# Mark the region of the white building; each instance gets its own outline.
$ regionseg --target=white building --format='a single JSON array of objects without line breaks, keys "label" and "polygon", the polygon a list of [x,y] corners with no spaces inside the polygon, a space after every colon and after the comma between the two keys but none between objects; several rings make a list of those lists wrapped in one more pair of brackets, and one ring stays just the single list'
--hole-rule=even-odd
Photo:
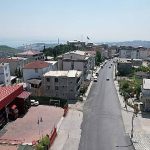
[{"label": "white building", "polygon": [[78,97],[80,93],[80,86],[82,82],[82,72],[80,71],[74,70],[71,70],[67,71],[50,71],[44,74],[43,77],[43,87],[44,91],[43,92],[43,96],[59,98],[72,100],[76,100]]},{"label": "white building", "polygon": [[89,53],[83,51],[75,50],[77,51],[72,51],[64,54],[58,57],[58,70],[74,70],[83,71],[83,75],[85,79],[90,69],[93,69],[95,65],[95,58],[94,56],[89,54]]},{"label": "white building", "polygon": [[42,61],[38,60],[40,61],[36,61],[26,64],[23,69],[23,78],[25,82],[30,79],[37,78],[37,79],[41,79],[43,75],[44,74],[49,71],[52,70],[57,70],[57,61],[47,61],[49,62]]},{"label": "white building", "polygon": [[6,86],[10,85],[11,84],[11,80],[10,73],[9,64],[7,63],[1,63],[0,66],[0,84],[2,84]]},{"label": "white building", "polygon": [[143,107],[145,111],[150,111],[150,79],[143,79],[143,82],[141,96],[141,100],[143,103]]}]

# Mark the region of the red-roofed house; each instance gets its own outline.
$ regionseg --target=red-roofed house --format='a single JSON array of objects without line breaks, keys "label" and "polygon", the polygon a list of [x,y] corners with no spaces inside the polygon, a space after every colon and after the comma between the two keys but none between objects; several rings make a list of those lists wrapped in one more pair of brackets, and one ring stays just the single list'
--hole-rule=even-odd
[{"label": "red-roofed house", "polygon": [[45,60],[45,56],[44,56],[43,52],[41,52],[34,50],[30,50],[20,53],[18,53],[17,56],[22,57],[28,58],[29,59],[33,61],[36,60]]},{"label": "red-roofed house", "polygon": [[25,113],[30,105],[30,103],[29,99],[30,93],[23,90],[23,86],[19,85],[13,85],[15,86],[0,87],[0,128],[10,120],[8,119],[15,119],[17,118],[19,114]]},{"label": "red-roofed house", "polygon": [[44,73],[48,72],[49,70],[49,63],[48,63],[44,61],[38,61],[40,60],[36,61],[26,64],[23,69],[23,77],[24,81],[28,81],[26,80],[33,78],[38,78],[40,79]]}]

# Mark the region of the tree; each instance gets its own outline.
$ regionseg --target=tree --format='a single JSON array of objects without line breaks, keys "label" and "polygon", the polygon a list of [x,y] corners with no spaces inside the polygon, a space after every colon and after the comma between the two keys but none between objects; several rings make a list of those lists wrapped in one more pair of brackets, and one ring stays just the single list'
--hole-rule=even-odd
[{"label": "tree", "polygon": [[98,65],[102,62],[101,53],[98,51],[96,51],[96,65]]}]

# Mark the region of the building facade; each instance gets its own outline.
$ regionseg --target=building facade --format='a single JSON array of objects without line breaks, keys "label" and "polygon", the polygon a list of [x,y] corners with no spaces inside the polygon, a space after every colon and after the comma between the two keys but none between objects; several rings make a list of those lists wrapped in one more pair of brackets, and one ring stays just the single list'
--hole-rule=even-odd
[{"label": "building facade", "polygon": [[146,111],[150,111],[150,79],[143,79],[143,84],[141,90],[142,91],[141,94],[141,100],[143,103],[143,109]]},{"label": "building facade", "polygon": [[86,78],[87,75],[90,69],[93,69],[95,65],[95,57],[84,51],[75,50],[77,51],[72,51],[64,54],[58,57],[58,70],[75,70],[82,71],[83,73],[84,78]]},{"label": "building facade", "polygon": [[3,85],[7,86],[11,84],[10,70],[9,65],[8,63],[1,63],[0,66],[0,84]]},{"label": "building facade", "polygon": [[43,92],[43,96],[59,98],[71,100],[76,100],[78,97],[80,93],[80,86],[82,82],[82,72],[80,71],[74,70],[70,70],[68,71],[50,71],[44,74],[42,82],[44,90]]}]

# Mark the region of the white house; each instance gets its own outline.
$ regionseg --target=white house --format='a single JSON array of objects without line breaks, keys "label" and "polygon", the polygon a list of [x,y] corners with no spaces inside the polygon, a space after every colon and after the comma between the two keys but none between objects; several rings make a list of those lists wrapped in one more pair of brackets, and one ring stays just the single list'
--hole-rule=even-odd
[{"label": "white house", "polygon": [[[83,71],[83,75],[85,79],[90,69],[94,68],[95,62],[95,57],[92,57],[94,56],[84,51],[75,50],[77,51],[72,51],[64,54],[58,57],[58,70],[74,70]],[[91,62],[92,61],[94,62]]]},{"label": "white house", "polygon": [[9,64],[7,63],[1,63],[0,66],[0,84],[2,84],[6,86],[10,85],[11,83],[10,71]]},{"label": "white house", "polygon": [[141,94],[141,100],[143,103],[143,107],[145,111],[150,111],[150,79],[143,79],[143,84],[141,90],[142,91]]},{"label": "white house", "polygon": [[44,74],[43,77],[43,96],[51,97],[62,98],[62,99],[75,100],[77,99],[80,93],[80,86],[82,82],[82,72],[80,71],[74,70],[71,70],[67,71],[50,71]]},{"label": "white house", "polygon": [[52,70],[57,70],[57,61],[51,61],[47,62],[38,60],[39,61],[36,61],[26,64],[23,69],[23,78],[25,82],[29,79],[38,78],[36,79],[41,79],[43,75],[44,74],[49,71]]}]

